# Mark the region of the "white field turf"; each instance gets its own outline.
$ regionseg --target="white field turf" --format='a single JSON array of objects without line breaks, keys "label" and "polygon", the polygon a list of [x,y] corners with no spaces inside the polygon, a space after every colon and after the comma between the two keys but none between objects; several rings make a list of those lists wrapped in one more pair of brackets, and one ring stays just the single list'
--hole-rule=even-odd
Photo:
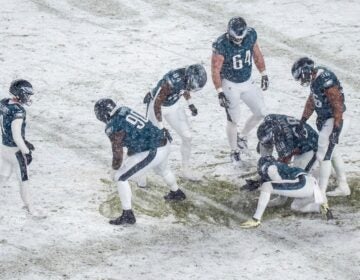
[{"label": "white field turf", "polygon": [[[0,189],[0,279],[286,279],[359,279],[360,271],[359,177],[360,165],[360,106],[359,93],[360,27],[359,23],[360,3],[352,0],[286,1],[196,1],[36,0],[2,0],[0,11],[1,26],[0,55],[0,97],[6,97],[9,83],[16,78],[30,79],[36,91],[32,106],[28,108],[27,138],[36,145],[31,171],[32,191],[35,203],[49,215],[45,220],[36,220],[25,215],[14,179]],[[317,62],[333,69],[343,83],[352,127],[341,146],[354,195],[349,198],[331,199],[336,220],[328,223],[318,215],[300,215],[291,213],[288,208],[267,212],[260,228],[253,230],[241,230],[238,223],[250,217],[255,209],[257,194],[242,193],[238,189],[243,183],[243,178],[254,171],[253,166],[236,170],[229,164],[227,140],[225,134],[225,114],[219,105],[210,77],[211,42],[223,32],[229,19],[235,15],[241,15],[258,31],[258,40],[265,56],[271,86],[265,95],[269,111],[300,117],[308,91],[293,80],[289,71],[293,62],[298,56],[309,55]],[[193,168],[206,176],[200,185],[178,180],[188,196],[188,201],[177,205],[166,205],[161,197],[167,191],[162,180],[150,174],[150,189],[140,190],[134,185],[134,201],[137,224],[131,227],[115,227],[108,224],[108,219],[102,215],[108,213],[108,206],[118,207],[113,195],[110,146],[102,124],[95,119],[92,106],[97,99],[108,96],[141,112],[146,112],[141,100],[148,89],[169,69],[202,61],[209,73],[209,81],[203,90],[193,96],[200,115],[190,118],[193,129]],[[170,163],[175,172],[179,172],[179,137],[175,133]],[[249,141],[251,150],[256,146],[254,131]],[[261,79],[255,68],[253,76],[257,83]],[[250,111],[243,106],[244,120]],[[255,152],[249,162],[255,163]],[[110,198],[112,203],[103,203]]]}]

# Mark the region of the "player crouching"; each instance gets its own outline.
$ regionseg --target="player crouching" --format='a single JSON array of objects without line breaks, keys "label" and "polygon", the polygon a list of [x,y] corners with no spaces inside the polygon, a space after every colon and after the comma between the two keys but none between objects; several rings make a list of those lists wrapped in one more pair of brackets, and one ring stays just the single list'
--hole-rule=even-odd
[{"label": "player crouching", "polygon": [[[113,156],[112,167],[116,172],[114,180],[117,181],[119,195],[123,211],[122,215],[116,219],[110,221],[110,224],[118,225],[127,224],[134,224],[136,220],[132,210],[131,201],[132,194],[128,180],[136,176],[140,176],[146,173],[149,169],[153,169],[156,173],[162,177],[169,187],[171,191],[163,197],[167,201],[180,201],[186,198],[185,194],[180,190],[177,184],[176,179],[167,164],[168,156],[170,152],[170,145],[171,137],[166,129],[159,129],[144,117],[127,107],[123,106],[117,106],[113,100],[109,99],[101,99],[96,102],[94,109],[97,119],[107,124],[105,131],[111,141]],[[123,148],[126,147],[128,156],[123,162]]]},{"label": "player crouching", "polygon": [[296,167],[291,167],[284,163],[279,162],[272,156],[264,156],[259,159],[258,164],[258,173],[260,177],[260,181],[254,181],[248,180],[246,185],[242,187],[245,189],[252,190],[259,188],[260,194],[256,211],[252,219],[241,224],[240,227],[245,228],[253,228],[259,226],[264,212],[269,203],[271,194],[275,194],[283,196],[295,198],[291,206],[292,210],[303,212],[321,212],[328,219],[333,219],[332,214],[327,204],[326,197],[324,197],[315,178],[311,175],[306,173],[303,169]]}]

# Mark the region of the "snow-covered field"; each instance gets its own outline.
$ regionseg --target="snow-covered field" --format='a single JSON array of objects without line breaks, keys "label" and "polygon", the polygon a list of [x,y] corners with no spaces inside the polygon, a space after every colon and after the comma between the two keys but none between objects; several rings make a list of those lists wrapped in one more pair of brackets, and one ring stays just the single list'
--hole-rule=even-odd
[{"label": "snow-covered field", "polygon": [[[360,27],[359,22],[360,2],[355,0],[283,1],[247,1],[91,0],[0,0],[0,98],[6,97],[10,82],[16,78],[30,79],[36,91],[32,106],[28,108],[27,138],[36,145],[31,171],[32,192],[36,203],[49,216],[43,220],[35,220],[24,213],[14,179],[0,189],[0,279],[303,279],[360,279],[360,185],[359,181],[360,169]],[[223,32],[229,19],[236,15],[242,15],[258,32],[258,41],[264,53],[271,84],[266,96],[269,112],[286,113],[300,118],[308,91],[293,80],[290,71],[293,61],[303,55],[309,55],[317,62],[333,69],[343,83],[352,127],[340,148],[344,155],[353,193],[350,198],[330,199],[337,220],[328,223],[318,215],[297,215],[284,208],[268,211],[261,226],[254,230],[240,230],[239,223],[249,217],[255,209],[257,194],[239,192],[244,177],[253,174],[254,167],[235,170],[229,162],[227,140],[225,134],[225,114],[219,105],[210,77],[211,42]],[[150,176],[151,188],[143,190],[133,186],[137,225],[130,227],[116,227],[109,225],[107,215],[118,207],[113,195],[110,144],[103,131],[104,127],[94,116],[93,105],[97,99],[108,96],[141,112],[146,112],[141,100],[147,90],[169,69],[202,61],[209,73],[209,81],[203,90],[193,96],[200,115],[190,118],[193,128],[193,167],[206,176],[198,185],[178,179],[189,200],[176,205],[165,204],[162,198],[167,189],[158,177]],[[170,163],[176,173],[179,169],[179,138],[174,134]],[[256,142],[254,132],[250,139],[250,147],[254,150]],[[255,69],[253,76],[257,83],[261,78]],[[244,119],[249,112],[243,107]]]}]

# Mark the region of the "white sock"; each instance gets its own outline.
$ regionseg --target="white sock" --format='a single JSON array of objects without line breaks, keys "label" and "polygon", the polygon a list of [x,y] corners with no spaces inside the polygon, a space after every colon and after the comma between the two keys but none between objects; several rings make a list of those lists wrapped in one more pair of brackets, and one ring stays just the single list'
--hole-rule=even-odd
[{"label": "white sock", "polygon": [[176,181],[176,178],[173,173],[169,170],[167,170],[162,176],[164,180],[169,187],[172,191],[177,191],[179,188]]},{"label": "white sock", "polygon": [[128,182],[129,181],[118,181],[118,188],[117,186],[118,192],[123,210],[130,210],[132,205],[131,204],[132,194],[130,186]]},{"label": "white sock", "polygon": [[261,191],[260,196],[258,202],[256,211],[253,217],[254,218],[258,220],[261,220],[263,214],[270,200],[271,193]]},{"label": "white sock", "polygon": [[320,161],[320,167],[319,182],[319,186],[322,193],[325,194],[328,184],[329,178],[331,174],[331,162],[330,160]]},{"label": "white sock", "polygon": [[236,150],[237,148],[237,125],[232,122],[227,121],[226,131],[229,143],[231,150]]}]

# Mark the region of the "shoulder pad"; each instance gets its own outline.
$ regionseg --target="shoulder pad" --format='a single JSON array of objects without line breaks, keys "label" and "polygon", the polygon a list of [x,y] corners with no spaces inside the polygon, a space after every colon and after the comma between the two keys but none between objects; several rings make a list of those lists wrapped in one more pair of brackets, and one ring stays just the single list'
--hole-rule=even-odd
[{"label": "shoulder pad", "polygon": [[14,118],[17,119],[19,118],[24,119],[26,116],[26,112],[24,108],[19,104],[13,104],[16,105],[12,108],[14,108],[13,111]]},{"label": "shoulder pad", "polygon": [[257,41],[257,32],[252,27],[248,27],[248,36],[250,36],[250,37],[254,43]]},{"label": "shoulder pad", "polygon": [[216,41],[213,42],[212,47],[213,53],[214,53],[218,54],[220,50],[220,49],[224,48],[221,46],[224,44],[224,40],[227,40],[226,35],[226,33],[224,33],[224,34],[217,38]]},{"label": "shoulder pad", "polygon": [[322,87],[326,89],[339,84],[336,76],[332,72],[325,68],[319,68],[319,72],[318,78],[321,79],[321,83]]},{"label": "shoulder pad", "polygon": [[131,109],[125,106],[123,106],[119,108],[117,112],[118,112],[118,115],[123,116],[125,116],[129,113]]}]

